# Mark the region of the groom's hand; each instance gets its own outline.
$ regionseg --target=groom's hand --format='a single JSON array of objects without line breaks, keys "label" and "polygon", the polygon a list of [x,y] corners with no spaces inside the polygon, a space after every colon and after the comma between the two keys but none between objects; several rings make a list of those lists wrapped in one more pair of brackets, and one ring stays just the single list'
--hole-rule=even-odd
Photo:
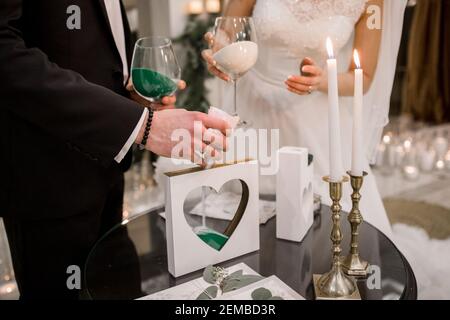
[{"label": "groom's hand", "polygon": [[[207,64],[207,68],[210,73],[227,82],[231,80],[231,78],[225,73],[221,71],[217,68],[217,64],[215,60],[213,58],[213,49],[202,50],[202,56],[204,60],[205,60]],[[212,49],[214,47],[215,40],[213,34],[209,32],[204,35],[205,40]]]},{"label": "groom's hand", "polygon": [[[156,111],[161,110],[167,109],[171,109],[175,108],[176,99],[175,95],[164,97],[162,98],[161,103],[153,103],[141,97],[136,91],[132,83],[131,78],[126,87],[127,91],[129,91],[131,99],[144,106],[149,107]],[[178,83],[178,89],[183,91],[186,87],[186,83],[181,79]]]},{"label": "groom's hand", "polygon": [[[145,148],[161,156],[188,159],[197,163],[200,155],[207,152],[214,157],[222,151],[226,151],[227,143],[227,136],[230,128],[226,121],[200,112],[190,112],[184,109],[174,109],[170,110],[164,110],[155,112],[153,118],[149,137]],[[146,119],[135,142],[140,144],[145,131]],[[177,154],[180,145],[185,153]],[[184,140],[179,141],[181,134]]]}]

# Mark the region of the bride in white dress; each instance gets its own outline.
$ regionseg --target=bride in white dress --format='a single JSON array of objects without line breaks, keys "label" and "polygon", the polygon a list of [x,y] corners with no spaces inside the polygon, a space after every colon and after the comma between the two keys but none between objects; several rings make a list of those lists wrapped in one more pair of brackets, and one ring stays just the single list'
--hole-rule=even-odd
[{"label": "bride in white dress", "polygon": [[[353,95],[353,66],[350,62],[353,47],[359,50],[364,71],[365,88],[364,117],[366,129],[364,141],[367,148],[367,158],[365,169],[369,174],[364,183],[361,206],[365,219],[391,237],[391,228],[373,175],[368,164],[381,135],[381,130],[386,123],[401,33],[406,0],[230,0],[225,12],[226,16],[250,16],[254,18],[258,38],[259,58],[254,68],[238,81],[238,111],[241,118],[249,120],[254,128],[271,129],[280,129],[280,146],[294,146],[307,147],[314,156],[315,180],[315,193],[320,194],[324,203],[329,203],[328,186],[322,182],[322,177],[329,174],[328,153],[328,115],[327,82],[324,68],[327,56],[325,45],[327,36],[332,39],[340,67],[339,82],[343,164],[348,170],[351,165],[352,119],[352,99],[348,97]],[[227,81],[229,77],[216,68],[210,51],[206,50],[203,54],[211,73]],[[275,193],[275,176],[261,176],[261,193]],[[343,208],[347,211],[351,208],[350,187],[347,183],[343,199]],[[232,86],[228,85],[222,106],[233,106]],[[382,28],[376,28],[377,20],[383,16]],[[212,41],[210,33],[206,40]],[[301,76],[301,71],[308,75]]]}]

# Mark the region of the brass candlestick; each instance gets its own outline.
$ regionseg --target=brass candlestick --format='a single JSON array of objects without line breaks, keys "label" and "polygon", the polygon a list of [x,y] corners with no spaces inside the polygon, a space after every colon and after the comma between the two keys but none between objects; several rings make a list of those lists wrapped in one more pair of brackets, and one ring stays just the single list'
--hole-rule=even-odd
[{"label": "brass candlestick", "polygon": [[348,172],[350,176],[350,180],[353,191],[351,198],[353,204],[352,209],[348,217],[348,220],[351,226],[351,246],[349,254],[343,259],[342,265],[345,273],[352,276],[362,277],[366,277],[369,264],[368,262],[361,259],[359,253],[358,237],[359,235],[359,227],[363,221],[363,217],[359,208],[359,205],[361,198],[360,190],[363,184],[364,177],[368,175],[365,171],[362,176],[355,176]]},{"label": "brass candlestick", "polygon": [[347,276],[343,271],[341,263],[341,242],[343,238],[340,226],[341,207],[340,202],[342,195],[342,184],[349,181],[348,177],[344,177],[340,182],[333,182],[329,177],[325,177],[324,181],[328,182],[330,187],[330,196],[333,202],[331,207],[333,226],[331,234],[331,240],[333,244],[332,249],[332,267],[330,271],[323,275],[314,275],[313,277],[316,299],[360,299],[359,291],[355,281],[352,277]]}]

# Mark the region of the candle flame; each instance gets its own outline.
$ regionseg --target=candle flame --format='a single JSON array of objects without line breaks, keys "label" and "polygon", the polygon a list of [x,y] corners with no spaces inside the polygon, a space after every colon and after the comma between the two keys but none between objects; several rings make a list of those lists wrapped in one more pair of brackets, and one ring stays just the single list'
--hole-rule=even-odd
[{"label": "candle flame", "polygon": [[404,147],[408,152],[411,148],[412,146],[412,141],[408,139],[409,140],[405,140],[404,143]]},{"label": "candle flame", "polygon": [[354,53],[354,61],[357,69],[361,69],[361,67],[360,58],[357,50],[355,48]]},{"label": "candle flame", "polygon": [[330,59],[334,58],[334,55],[333,44],[330,38],[328,37],[326,41],[326,44],[328,55]]}]

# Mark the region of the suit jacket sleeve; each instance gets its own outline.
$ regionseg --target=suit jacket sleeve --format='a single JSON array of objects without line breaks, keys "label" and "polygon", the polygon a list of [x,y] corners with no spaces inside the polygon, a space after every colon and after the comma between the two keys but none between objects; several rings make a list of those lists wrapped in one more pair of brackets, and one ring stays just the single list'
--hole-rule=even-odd
[{"label": "suit jacket sleeve", "polygon": [[8,112],[24,120],[59,139],[65,141],[81,151],[99,160],[105,165],[111,164],[132,133],[142,114],[143,110],[140,105],[105,88],[89,82],[76,72],[61,68],[51,62],[41,50],[34,48],[27,48],[19,29],[14,27],[15,22],[19,19],[22,13],[22,0],[3,0],[0,10],[0,108],[6,108]]}]

